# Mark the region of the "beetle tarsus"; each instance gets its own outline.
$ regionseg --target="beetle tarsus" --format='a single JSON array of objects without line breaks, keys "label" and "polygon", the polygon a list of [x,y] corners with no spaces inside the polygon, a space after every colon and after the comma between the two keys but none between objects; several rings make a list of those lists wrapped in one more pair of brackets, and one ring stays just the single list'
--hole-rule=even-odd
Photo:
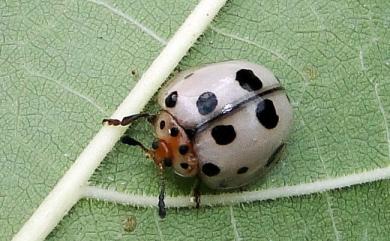
[{"label": "beetle tarsus", "polygon": [[161,190],[159,197],[158,208],[159,206],[159,214],[160,218],[164,219],[166,215],[166,211],[164,199],[165,195],[163,190]]}]

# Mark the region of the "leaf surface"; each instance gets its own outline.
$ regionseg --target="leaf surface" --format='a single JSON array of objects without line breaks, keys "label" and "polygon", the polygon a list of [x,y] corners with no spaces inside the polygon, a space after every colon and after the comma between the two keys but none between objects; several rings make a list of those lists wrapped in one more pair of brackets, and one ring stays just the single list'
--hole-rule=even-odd
[{"label": "leaf surface", "polygon": [[[111,114],[197,3],[196,1],[114,1],[110,2],[69,0],[71,1],[33,1],[23,2],[9,1],[1,3],[0,44],[0,113],[2,124],[0,167],[0,239],[9,240],[28,218],[98,130],[102,119]],[[201,64],[233,59],[245,59],[262,64],[273,70],[286,88],[294,106],[294,125],[285,154],[269,175],[250,186],[247,190],[258,190],[305,183],[388,167],[390,163],[390,90],[389,1],[373,1],[369,3],[350,1],[319,2],[306,0],[270,2],[232,0],[221,12],[215,21],[180,64],[179,68],[184,69]],[[389,233],[389,181],[382,181],[308,196],[230,206],[194,209],[168,210],[168,217],[160,222],[155,209],[139,209],[101,202],[84,200],[78,203],[49,238],[53,240],[170,239],[183,240],[185,236],[193,239],[292,240],[386,240],[385,233]],[[158,195],[158,177],[151,161],[145,158],[141,151],[118,143],[91,179],[91,184],[129,193]],[[190,179],[183,179],[170,174],[167,181],[168,195],[190,195],[194,182]],[[140,122],[130,127],[128,134],[146,143],[152,143],[152,133],[148,124]],[[135,232],[124,232],[122,221],[133,215],[137,221]],[[157,103],[152,100],[147,110],[158,111]]]}]

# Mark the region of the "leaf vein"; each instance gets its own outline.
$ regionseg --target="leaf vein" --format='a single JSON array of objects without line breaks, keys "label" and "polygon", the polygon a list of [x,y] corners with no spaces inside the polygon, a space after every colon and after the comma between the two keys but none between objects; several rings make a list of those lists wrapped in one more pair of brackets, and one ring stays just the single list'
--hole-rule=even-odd
[{"label": "leaf vein", "polygon": [[93,99],[88,96],[84,95],[81,93],[62,83],[48,76],[41,74],[24,67],[24,68],[30,75],[34,77],[38,77],[43,78],[55,84],[63,89],[67,92],[80,98],[84,100],[89,103],[97,109],[102,113],[106,115],[107,115],[107,113],[104,109],[104,108],[97,104]]},{"label": "leaf vein", "polygon": [[[340,234],[337,228],[336,224],[336,220],[335,220],[333,211],[332,207],[331,198],[327,192],[324,192],[324,196],[326,197],[327,207],[327,211],[330,217],[332,223],[332,227],[335,235],[336,240],[339,241],[340,239]],[[317,136],[313,134],[316,146],[317,152],[318,155],[322,165],[327,177],[329,177],[329,174],[326,168],[325,163],[322,156],[320,152]]]},{"label": "leaf vein", "polygon": [[236,241],[240,241],[241,239],[237,229],[236,221],[234,215],[234,211],[232,205],[229,206],[230,214],[231,223],[232,227],[234,236]]},{"label": "leaf vein", "polygon": [[331,203],[331,198],[326,191],[324,194],[326,198],[327,204],[327,210],[331,219],[332,225],[333,230],[337,241],[341,240],[340,237],[340,233],[337,228],[332,206]]},{"label": "leaf vein", "polygon": [[388,146],[388,156],[390,160],[390,133],[388,123],[388,121],[386,117],[386,113],[382,102],[378,92],[378,84],[376,83],[374,84],[375,96],[376,96],[379,107],[379,109],[383,117],[384,121],[384,126],[386,131],[386,135]]},{"label": "leaf vein", "polygon": [[[304,183],[295,185],[272,188],[262,190],[228,193],[223,193],[215,195],[202,195],[201,203],[205,206],[210,206],[232,204],[251,202],[305,195],[343,188],[365,183],[382,180],[390,178],[390,166],[339,177],[331,177],[327,179],[320,180],[309,183]],[[110,202],[141,207],[146,207],[157,206],[157,201],[158,197],[123,193],[94,186],[89,186],[84,189],[83,198],[90,198]],[[167,196],[165,200],[166,207],[195,207],[196,205],[193,199],[189,196]]]},{"label": "leaf vein", "polygon": [[157,214],[158,213],[154,212],[154,218],[157,231],[157,232],[159,236],[160,241],[163,241],[164,240],[163,237],[161,229],[159,223],[159,217],[158,219]]},{"label": "leaf vein", "polygon": [[131,16],[127,14],[105,2],[100,0],[88,0],[88,1],[104,7],[114,14],[123,18],[132,24],[136,26],[142,31],[150,36],[159,42],[163,45],[167,45],[167,40],[160,36],[155,32],[141,23],[136,20]]}]

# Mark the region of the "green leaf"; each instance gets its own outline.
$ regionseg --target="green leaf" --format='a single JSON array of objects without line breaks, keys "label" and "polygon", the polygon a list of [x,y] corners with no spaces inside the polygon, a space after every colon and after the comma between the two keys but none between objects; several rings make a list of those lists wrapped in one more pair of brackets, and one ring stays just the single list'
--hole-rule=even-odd
[{"label": "green leaf", "polygon": [[[99,129],[101,120],[111,114],[197,3],[196,1],[119,1],[111,2],[70,0],[66,1],[8,1],[0,4],[0,85],[1,148],[0,163],[0,240],[8,240],[17,232]],[[278,2],[232,0],[222,10],[213,24],[180,64],[180,70],[200,64],[232,59],[245,59],[262,64],[273,70],[285,87],[294,105],[295,117],[294,127],[284,157],[265,178],[248,187],[248,191],[295,185],[386,168],[390,163],[390,72],[389,15],[390,3],[386,1],[369,2],[345,1],[316,2],[307,0]],[[305,196],[229,206],[194,209],[169,209],[167,218],[161,221],[153,208],[136,208],[93,200],[81,200],[48,239],[54,240],[110,240],[114,239],[137,240],[173,239],[248,240],[386,240],[390,231],[389,198],[390,181],[381,181],[333,191]],[[158,177],[151,161],[145,158],[141,151],[118,143],[92,178],[91,184],[132,194],[158,195]],[[168,195],[190,195],[194,182],[170,174],[167,181]],[[130,128],[128,134],[146,143],[152,141],[152,133],[148,124],[140,122]],[[125,231],[123,222],[128,218],[135,219],[137,224],[133,232]],[[147,109],[155,112],[159,108],[153,99]]]},{"label": "green leaf", "polygon": [[[161,221],[154,209],[140,209],[124,206],[86,200],[79,202],[69,215],[50,236],[49,240],[90,240],[99,238],[101,240],[223,240],[363,240],[387,240],[390,229],[389,195],[388,191],[390,187],[388,180],[354,187],[340,191],[336,191],[297,198],[289,198],[270,201],[258,202],[236,206],[202,208],[198,210],[188,209],[170,209],[166,218]],[[135,217],[137,224],[134,232],[125,232],[123,222],[130,217]]]}]

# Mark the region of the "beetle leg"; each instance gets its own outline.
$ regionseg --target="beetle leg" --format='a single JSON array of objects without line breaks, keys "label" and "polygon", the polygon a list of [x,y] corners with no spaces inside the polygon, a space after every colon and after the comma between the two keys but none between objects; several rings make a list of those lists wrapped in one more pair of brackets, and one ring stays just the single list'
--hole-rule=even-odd
[{"label": "beetle leg", "polygon": [[160,191],[158,205],[159,211],[159,215],[161,219],[165,218],[166,214],[166,209],[164,200],[165,196],[165,184],[164,171],[164,167],[162,163],[161,162],[159,166],[160,182]]},{"label": "beetle leg", "polygon": [[200,197],[201,199],[200,185],[200,181],[198,180],[197,179],[193,190],[194,200],[195,202],[195,206],[198,210],[200,207],[201,200]]},{"label": "beetle leg", "polygon": [[285,144],[283,143],[279,145],[279,146],[274,152],[268,160],[265,166],[266,167],[268,168],[272,165],[278,162],[280,159],[285,148]]}]

